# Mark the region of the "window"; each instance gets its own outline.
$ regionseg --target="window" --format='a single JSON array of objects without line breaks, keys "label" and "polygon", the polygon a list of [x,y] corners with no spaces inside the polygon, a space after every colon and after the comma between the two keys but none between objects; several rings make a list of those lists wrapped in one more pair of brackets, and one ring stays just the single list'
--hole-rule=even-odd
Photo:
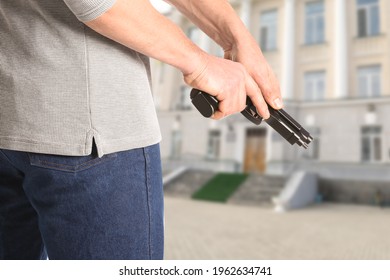
[{"label": "window", "polygon": [[324,15],[324,5],[323,1],[319,1],[315,2],[310,2],[306,4],[305,15],[305,44],[313,44],[320,43],[324,42],[324,32],[325,28]]},{"label": "window", "polygon": [[374,66],[359,67],[358,70],[358,93],[359,97],[377,97],[381,95],[381,66],[379,65],[372,65]]},{"label": "window", "polygon": [[172,123],[171,140],[171,158],[176,159],[180,158],[181,154],[182,142],[182,133],[180,128],[181,126],[181,119],[180,115],[177,115],[175,119]]},{"label": "window", "polygon": [[190,110],[192,109],[192,105],[190,95],[191,88],[187,86],[182,86],[180,89],[180,94],[175,107],[176,110]]},{"label": "window", "polygon": [[303,154],[303,158],[313,160],[317,160],[319,159],[320,149],[320,128],[316,127],[309,127],[308,130],[313,138],[313,140],[310,144],[307,150],[303,150],[302,152]]},{"label": "window", "polygon": [[173,130],[172,132],[171,151],[171,158],[175,159],[179,159],[181,155],[182,138],[182,134],[180,130]]},{"label": "window", "polygon": [[362,135],[361,144],[361,151],[362,161],[367,162],[377,162],[381,161],[381,127],[379,126],[364,126],[366,127],[362,127],[361,131]]},{"label": "window", "polygon": [[277,11],[275,10],[271,10],[273,11],[268,11],[261,13],[260,18],[260,45],[263,51],[266,51],[275,50],[277,46]]},{"label": "window", "polygon": [[312,71],[314,72],[309,72],[305,73],[304,80],[305,87],[304,88],[304,100],[309,101],[316,101],[323,100],[325,97],[325,77],[326,79],[325,71]]},{"label": "window", "polygon": [[358,33],[358,37],[362,37],[371,36],[379,34],[380,30],[380,21],[379,4],[379,0],[357,0],[357,15]]},{"label": "window", "polygon": [[220,144],[221,134],[219,130],[210,130],[209,133],[208,143],[207,150],[207,158],[210,159],[217,159],[219,158],[220,148]]}]

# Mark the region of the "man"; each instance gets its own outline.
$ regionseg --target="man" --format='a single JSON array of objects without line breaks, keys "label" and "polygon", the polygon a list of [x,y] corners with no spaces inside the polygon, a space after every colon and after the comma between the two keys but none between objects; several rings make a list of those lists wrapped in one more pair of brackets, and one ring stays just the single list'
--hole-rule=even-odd
[{"label": "man", "polygon": [[282,103],[277,81],[256,43],[226,0],[175,0],[169,1],[220,45],[225,51],[225,60],[205,53],[184,36],[179,28],[155,10],[147,0],[1,0],[0,5],[0,259],[34,259],[45,258],[47,252],[49,259],[163,259],[163,200],[159,149],[160,133],[151,95],[148,57],[152,57],[174,66],[180,70],[187,84],[212,94],[220,101],[219,111],[214,114],[213,119],[219,119],[242,110],[245,106],[246,95],[250,97],[261,115],[267,119],[269,114],[265,100],[275,108],[282,108]]}]

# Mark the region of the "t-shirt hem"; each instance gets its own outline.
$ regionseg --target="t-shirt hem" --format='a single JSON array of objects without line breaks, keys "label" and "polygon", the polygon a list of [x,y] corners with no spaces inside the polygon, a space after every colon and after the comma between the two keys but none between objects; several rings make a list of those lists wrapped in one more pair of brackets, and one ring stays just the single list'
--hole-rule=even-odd
[{"label": "t-shirt hem", "polygon": [[[0,149],[12,150],[16,151],[36,153],[49,154],[68,156],[85,156],[91,154],[91,149],[86,149],[86,147],[91,147],[90,143],[69,144],[65,143],[51,143],[28,140],[29,139],[14,139],[7,137],[0,137]],[[108,141],[98,141],[101,143],[97,143],[100,157],[107,154],[149,146],[159,143],[161,140],[161,134],[157,135],[157,136],[140,139],[134,142],[134,138],[129,139],[129,138],[116,139]]]}]

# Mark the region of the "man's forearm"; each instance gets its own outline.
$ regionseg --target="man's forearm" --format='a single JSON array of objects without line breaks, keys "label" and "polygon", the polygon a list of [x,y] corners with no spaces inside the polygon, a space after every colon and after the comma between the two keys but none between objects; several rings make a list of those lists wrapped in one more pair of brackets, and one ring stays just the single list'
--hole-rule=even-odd
[{"label": "man's forearm", "polygon": [[114,6],[102,15],[95,19],[84,23],[97,32],[134,50],[169,64],[181,70],[184,76],[185,82],[190,86],[209,93],[214,96],[220,101],[219,109],[212,118],[219,119],[244,109],[247,96],[251,98],[259,113],[265,118],[269,117],[268,107],[264,100],[260,89],[270,88],[272,90],[265,90],[268,99],[275,99],[271,92],[280,93],[272,88],[276,84],[268,65],[263,59],[261,52],[256,43],[228,2],[224,0],[174,0],[170,1],[224,48],[225,52],[228,56],[237,58],[236,62],[212,56],[204,52],[187,38],[180,28],[159,13],[153,8],[148,0],[116,0]]},{"label": "man's forearm", "polygon": [[261,90],[261,94],[250,96],[256,107],[261,111],[266,112],[266,109],[261,110],[262,99],[262,95],[270,106],[271,105],[274,109],[279,109],[283,107],[279,84],[275,75],[266,60],[258,44],[243,23],[227,0],[165,0],[175,6],[221,46],[225,52],[225,58],[239,62],[243,65]]},{"label": "man's forearm", "polygon": [[242,38],[249,38],[250,34],[232,7],[227,0],[164,0],[167,2],[172,4],[177,8],[199,27],[225,50],[231,50],[236,45],[242,42]]},{"label": "man's forearm", "polygon": [[130,1],[122,0],[117,0],[116,4],[108,11],[96,19],[84,23],[99,33],[130,48],[149,56],[174,66],[182,71],[184,75],[190,74],[200,70],[206,62],[204,60],[205,54],[185,36],[181,29],[159,13],[152,7],[149,1],[141,0],[134,0]]}]

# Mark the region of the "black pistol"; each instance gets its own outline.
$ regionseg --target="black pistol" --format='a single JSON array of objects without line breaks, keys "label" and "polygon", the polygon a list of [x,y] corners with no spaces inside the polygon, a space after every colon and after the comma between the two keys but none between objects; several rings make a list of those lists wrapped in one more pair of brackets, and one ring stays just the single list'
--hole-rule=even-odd
[{"label": "black pistol", "polygon": [[[313,139],[311,135],[296,121],[286,112],[283,109],[277,110],[268,105],[268,107],[270,114],[270,118],[266,119],[265,122],[278,132],[281,136],[287,140],[291,145],[298,144],[306,149]],[[192,89],[190,95],[191,101],[193,104],[202,115],[207,118],[211,117],[218,108],[218,100],[209,94],[196,89]],[[263,119],[257,112],[256,108],[249,97],[247,97],[246,104],[246,108],[240,113],[243,115],[254,124],[259,125]]]}]

